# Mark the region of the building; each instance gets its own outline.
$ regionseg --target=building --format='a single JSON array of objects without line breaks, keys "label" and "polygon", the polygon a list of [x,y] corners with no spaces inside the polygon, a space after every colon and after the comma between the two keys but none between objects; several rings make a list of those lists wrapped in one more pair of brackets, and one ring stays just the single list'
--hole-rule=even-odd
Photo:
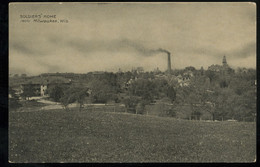
[{"label": "building", "polygon": [[178,74],[177,79],[179,86],[183,87],[184,86],[189,86],[190,85],[190,81],[191,77],[186,75],[181,76],[183,75],[179,75]]},{"label": "building", "polygon": [[208,67],[208,70],[211,71],[218,72],[224,75],[227,74],[234,73],[234,70],[231,68],[229,66],[226,59],[226,56],[223,56],[222,63],[222,65],[217,65],[219,64],[214,65],[214,64]]},{"label": "building", "polygon": [[47,83],[46,85],[42,84],[44,85],[40,85],[40,92],[41,96],[45,96],[47,93]]},{"label": "building", "polygon": [[25,89],[31,89],[32,93],[35,96],[44,96],[48,95],[48,88],[53,86],[60,85],[67,85],[71,84],[71,80],[70,79],[66,79],[62,77],[35,77],[26,81],[20,85],[21,91],[22,94]]},{"label": "building", "polygon": [[214,64],[208,67],[208,69],[209,71],[220,72],[224,69],[223,68],[222,66],[217,64]]},{"label": "building", "polygon": [[156,68],[152,71],[156,74],[157,74],[161,73],[160,69],[158,67]]},{"label": "building", "polygon": [[179,86],[183,87],[184,86],[189,86],[191,81],[190,81],[194,76],[193,72],[190,70],[186,70],[188,71],[185,71],[182,75],[180,74],[176,77],[177,81],[179,85]]},{"label": "building", "polygon": [[226,60],[226,56],[223,56],[223,58],[222,63],[223,67],[228,67],[228,65]]},{"label": "building", "polygon": [[136,67],[138,68],[133,68],[132,71],[132,73],[137,72],[135,73],[139,74],[144,72],[144,68],[142,67]]}]

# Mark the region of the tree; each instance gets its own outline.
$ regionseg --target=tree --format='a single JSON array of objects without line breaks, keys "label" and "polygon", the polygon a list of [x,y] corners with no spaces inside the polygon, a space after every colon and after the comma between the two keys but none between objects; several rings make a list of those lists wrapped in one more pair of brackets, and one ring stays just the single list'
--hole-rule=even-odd
[{"label": "tree", "polygon": [[174,102],[175,106],[177,105],[182,106],[186,105],[186,106],[185,110],[189,119],[200,119],[200,117],[202,114],[202,110],[205,110],[205,106],[204,106],[207,100],[207,91],[208,87],[206,83],[205,82],[205,77],[203,76],[197,75],[199,76],[193,77],[190,81],[190,85],[186,87],[179,87],[176,92],[175,99],[176,99]]},{"label": "tree", "polygon": [[141,97],[142,100],[147,102],[149,103],[153,101],[155,93],[155,89],[154,89],[155,87],[154,82],[153,84],[150,80],[144,79],[139,79],[137,80],[131,84],[129,89],[129,93],[134,96],[138,96]]},{"label": "tree", "polygon": [[79,104],[79,110],[81,111],[85,102],[86,102],[86,98],[90,96],[88,95],[90,95],[89,88],[85,88],[81,89],[81,91],[77,92],[75,95],[76,100]]},{"label": "tree", "polygon": [[8,91],[9,95],[10,95],[8,99],[9,109],[14,110],[16,110],[22,106],[20,102],[19,101],[19,97],[16,95],[14,90],[10,87],[9,88],[9,93]]},{"label": "tree", "polygon": [[170,98],[172,102],[175,100],[176,96],[176,92],[174,88],[170,86],[168,86],[166,90],[166,94],[168,98]]},{"label": "tree", "polygon": [[66,110],[70,109],[68,108],[69,104],[75,103],[75,102],[79,104],[79,111],[81,111],[86,101],[86,97],[89,97],[90,93],[89,88],[86,88],[78,86],[72,85],[74,86],[72,86],[66,90],[64,90],[64,94],[63,95],[60,99],[61,104],[63,105]]},{"label": "tree", "polygon": [[27,77],[27,74],[21,74],[21,77]]},{"label": "tree", "polygon": [[192,66],[187,66],[189,67],[185,67],[185,71],[195,71],[196,69],[196,68]]},{"label": "tree", "polygon": [[191,115],[192,119],[199,120],[200,120],[200,118],[202,114],[200,111],[195,109],[195,110],[192,111]]},{"label": "tree", "polygon": [[171,107],[167,109],[166,112],[167,116],[172,117],[176,117],[176,112],[173,107]]},{"label": "tree", "polygon": [[91,89],[92,93],[90,97],[91,97],[92,104],[93,103],[107,103],[108,100],[116,100],[116,98],[115,96],[117,92],[117,87],[116,89],[113,85],[112,87],[111,84],[105,80],[101,79],[93,79],[93,80],[89,82],[89,88]]},{"label": "tree", "polygon": [[60,102],[60,100],[62,97],[63,95],[64,97],[64,90],[65,88],[58,85],[54,85],[56,86],[50,88],[49,90],[49,94],[50,98],[51,98],[56,102]]},{"label": "tree", "polygon": [[256,87],[254,83],[256,79],[256,71],[252,71],[252,73],[249,72],[240,74],[240,73],[235,75],[231,78],[230,87],[230,88],[233,92],[234,99],[232,103],[229,103],[233,105],[228,115],[233,117],[238,120],[243,121],[251,121],[255,120],[256,112]]},{"label": "tree", "polygon": [[213,121],[217,119],[220,120],[224,120],[232,118],[233,119],[236,114],[235,108],[238,107],[239,104],[237,104],[238,99],[237,96],[232,89],[228,88],[221,88],[215,87],[217,88],[213,89],[214,91],[208,93],[207,99],[209,110],[208,110],[212,115],[212,119]]},{"label": "tree", "polygon": [[228,83],[225,79],[221,79],[223,80],[220,80],[219,84],[221,88],[225,88],[228,87]]},{"label": "tree", "polygon": [[126,96],[123,101],[123,103],[124,103],[127,110],[127,112],[137,113],[136,107],[137,107],[139,100],[140,102],[140,97],[134,96]]},{"label": "tree", "polygon": [[24,98],[29,100],[29,98],[35,95],[36,88],[35,88],[33,84],[25,84],[27,85],[23,85],[23,91],[21,95],[23,98],[24,96]]},{"label": "tree", "polygon": [[201,66],[200,73],[200,75],[204,75],[204,70],[203,66]]},{"label": "tree", "polygon": [[136,106],[136,114],[144,114],[145,112],[145,107],[146,103],[142,101],[139,101]]},{"label": "tree", "polygon": [[64,106],[65,110],[69,110],[68,106],[70,105],[68,104],[71,104],[76,101],[75,98],[68,93],[65,93],[64,96],[61,97],[60,101],[63,106]]},{"label": "tree", "polygon": [[137,97],[139,100],[135,107],[138,105],[138,110],[135,110],[139,113],[144,113],[145,107],[145,105],[147,105],[153,102],[154,98],[156,94],[155,84],[151,81],[147,79],[139,79],[135,81],[130,85],[128,92],[129,91],[130,96]]},{"label": "tree", "polygon": [[217,76],[216,72],[209,70],[207,70],[205,74],[206,74],[206,76],[210,79],[210,83],[212,83],[217,80],[218,76]]}]

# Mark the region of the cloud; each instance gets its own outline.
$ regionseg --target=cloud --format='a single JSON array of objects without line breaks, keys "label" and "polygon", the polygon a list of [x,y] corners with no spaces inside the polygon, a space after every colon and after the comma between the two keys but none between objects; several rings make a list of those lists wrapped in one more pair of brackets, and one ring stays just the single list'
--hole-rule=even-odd
[{"label": "cloud", "polygon": [[[17,4],[10,7],[10,22],[9,26],[10,38],[10,69],[16,69],[25,70],[29,73],[54,72],[86,72],[96,70],[107,70],[120,68],[123,70],[138,66],[142,66],[147,70],[151,70],[158,67],[162,70],[167,67],[167,58],[165,53],[171,52],[173,68],[183,68],[190,65],[199,68],[202,66],[206,67],[212,64],[220,64],[223,56],[226,55],[229,64],[236,66],[245,65],[255,67],[256,47],[256,27],[255,23],[256,17],[255,5],[247,3],[158,3],[156,5],[151,3],[131,4],[120,3],[90,4],[77,4],[77,3],[57,5],[39,5],[25,4],[21,5]],[[19,14],[28,14],[34,13],[55,14],[61,19],[67,19],[70,21],[65,24],[54,24],[20,23]]]},{"label": "cloud", "polygon": [[14,51],[20,54],[33,57],[45,56],[51,53],[55,47],[55,45],[49,45],[51,44],[46,41],[45,42],[45,38],[38,38],[26,37],[22,39],[18,38],[10,42],[10,46],[9,47],[11,51]]},{"label": "cloud", "polygon": [[126,52],[131,53],[135,52],[141,56],[152,56],[154,55],[162,52],[169,53],[169,51],[160,48],[158,49],[152,48],[144,45],[145,42],[143,42],[139,40],[130,40],[125,38],[121,39],[105,40],[94,40],[74,39],[66,39],[58,37],[54,38],[55,37],[52,37],[48,40],[54,44],[63,45],[66,47],[69,47],[74,49],[86,55],[85,53],[98,52],[109,52],[107,53],[114,52],[112,53],[121,52]]},{"label": "cloud", "polygon": [[10,47],[18,52],[23,53],[29,55],[33,55],[35,52],[31,49],[24,45],[24,43],[18,42],[14,42]]},{"label": "cloud", "polygon": [[189,49],[185,50],[178,50],[181,52],[187,53],[195,55],[201,55],[208,56],[214,58],[214,57],[216,58],[220,56],[224,56],[225,55],[233,59],[237,59],[246,58],[252,56],[256,57],[256,43],[254,40],[253,42],[249,42],[244,44],[238,48],[232,50],[226,51],[220,48],[218,49],[211,47],[203,46],[205,47],[190,47]]},{"label": "cloud", "polygon": [[253,56],[255,57],[256,53],[256,44],[255,42],[251,42],[246,44],[241,48],[239,48],[230,52],[231,53],[227,53],[230,55],[234,58],[245,58]]}]

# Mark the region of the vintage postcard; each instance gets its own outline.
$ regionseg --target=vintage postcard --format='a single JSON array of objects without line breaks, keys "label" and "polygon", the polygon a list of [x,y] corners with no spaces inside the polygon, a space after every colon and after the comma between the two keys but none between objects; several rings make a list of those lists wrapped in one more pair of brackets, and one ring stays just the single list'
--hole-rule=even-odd
[{"label": "vintage postcard", "polygon": [[256,76],[256,4],[248,2],[216,3],[169,2],[115,3],[24,3],[9,3],[9,163],[64,163],[77,162],[81,163],[98,162],[128,163],[159,162],[182,163],[197,162],[256,162],[256,91],[257,87]]}]

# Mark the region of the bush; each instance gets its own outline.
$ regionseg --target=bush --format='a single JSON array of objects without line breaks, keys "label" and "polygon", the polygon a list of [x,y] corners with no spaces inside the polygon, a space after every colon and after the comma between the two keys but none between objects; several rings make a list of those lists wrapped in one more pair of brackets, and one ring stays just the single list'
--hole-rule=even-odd
[{"label": "bush", "polygon": [[139,101],[138,97],[134,96],[128,96],[130,97],[126,97],[123,101],[123,103],[124,103],[126,107],[128,112],[130,111],[132,113],[136,113],[136,107],[138,103],[138,99]]},{"label": "bush", "polygon": [[22,107],[22,106],[17,99],[13,98],[9,98],[8,100],[9,104],[9,109],[13,110],[17,110],[18,108]]},{"label": "bush", "polygon": [[169,109],[166,111],[167,115],[167,116],[174,117],[176,117],[176,113],[173,109]]},{"label": "bush", "polygon": [[49,94],[50,98],[54,100],[56,102],[60,102],[60,100],[64,95],[64,88],[61,88],[63,87],[56,85],[58,86],[55,86],[51,88],[50,87]]}]

